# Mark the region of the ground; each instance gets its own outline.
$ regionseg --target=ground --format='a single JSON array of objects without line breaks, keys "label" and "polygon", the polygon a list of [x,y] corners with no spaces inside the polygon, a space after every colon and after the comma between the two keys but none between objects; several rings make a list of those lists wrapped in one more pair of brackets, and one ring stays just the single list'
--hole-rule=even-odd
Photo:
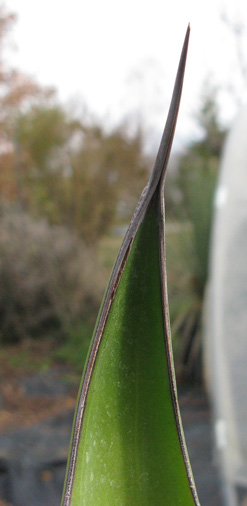
[{"label": "ground", "polygon": [[[20,344],[16,345],[9,345],[1,349],[0,362],[0,408],[3,404],[3,409],[0,409],[0,433],[7,430],[12,430],[18,427],[26,427],[30,425],[38,423],[51,416],[56,415],[70,408],[74,408],[77,392],[78,376],[74,374],[73,370],[53,359],[55,342],[50,340],[27,340]],[[23,378],[30,377],[38,372],[44,373],[51,368],[56,371],[61,378],[66,377],[75,383],[75,388],[71,388],[68,395],[64,396],[36,396],[34,401],[34,396],[27,396],[25,390],[23,383]]]},{"label": "ground", "polygon": [[[56,424],[65,424],[65,432],[61,432],[63,441],[67,439],[66,445],[68,444],[70,435],[73,415],[79,382],[79,375],[75,375],[72,369],[54,359],[56,343],[51,341],[42,340],[40,341],[27,341],[19,345],[9,346],[2,348],[0,359],[0,438],[10,444],[10,439],[14,435],[18,444],[19,433],[23,439],[22,443],[25,447],[24,441],[25,437],[30,437],[44,448],[55,443],[53,433],[56,428],[50,421],[56,420]],[[200,501],[203,506],[223,506],[220,490],[218,474],[213,451],[213,432],[208,401],[203,388],[179,385],[179,399],[187,445]],[[57,492],[55,503],[59,504],[63,479],[62,475]],[[13,504],[7,503],[0,499],[0,506],[17,506],[13,500]],[[50,434],[51,442],[45,438]],[[41,483],[41,493],[45,486]],[[64,476],[65,466],[61,471]],[[65,452],[66,456],[68,451],[66,446]],[[49,476],[53,476],[50,469]],[[27,504],[33,505],[33,501]]]}]

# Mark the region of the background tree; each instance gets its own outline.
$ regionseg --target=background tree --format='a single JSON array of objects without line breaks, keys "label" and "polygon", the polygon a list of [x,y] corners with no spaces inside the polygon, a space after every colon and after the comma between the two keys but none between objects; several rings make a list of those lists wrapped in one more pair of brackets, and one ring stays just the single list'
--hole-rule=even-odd
[{"label": "background tree", "polygon": [[82,142],[76,153],[72,153],[71,160],[72,175],[69,179],[70,190],[66,213],[73,227],[82,232],[83,236],[92,242],[106,233],[114,223],[127,221],[131,215],[137,199],[146,178],[149,167],[149,163],[143,153],[142,138],[140,132],[130,138],[124,128],[120,128],[108,133],[104,132],[103,128],[98,126],[84,128]]},{"label": "background tree", "polygon": [[41,88],[29,78],[14,70],[9,69],[3,58],[4,42],[15,19],[13,15],[6,14],[2,6],[0,13],[0,68],[1,72],[0,91],[1,102],[0,125],[1,133],[0,166],[1,170],[0,191],[1,200],[11,202],[38,217],[46,217],[50,223],[63,224],[80,234],[89,243],[93,243],[110,229],[111,225],[118,219],[128,219],[134,207],[136,198],[144,183],[149,164],[143,152],[141,131],[129,136],[125,127],[116,128],[107,133],[102,125],[86,121],[85,118],[74,119],[63,106],[57,103],[55,96],[50,90]]},{"label": "background tree", "polygon": [[142,137],[139,132],[130,138],[123,127],[107,133],[101,125],[87,125],[81,120],[73,120],[60,105],[48,103],[31,107],[27,113],[20,116],[16,127],[18,134],[18,147],[19,163],[22,167],[23,183],[25,190],[24,206],[37,216],[45,216],[51,223],[62,224],[77,232],[89,243],[93,243],[108,231],[115,220],[128,219],[133,209],[137,197],[144,183],[149,166],[148,159],[143,155]]},{"label": "background tree", "polygon": [[18,71],[9,67],[4,58],[4,50],[9,33],[16,19],[15,15],[7,13],[3,5],[0,5],[0,186],[1,198],[13,201],[22,201],[22,191],[21,168],[16,159],[16,152],[18,149],[16,142],[16,122],[21,111],[25,109],[33,102],[49,91],[40,88],[34,80]]}]

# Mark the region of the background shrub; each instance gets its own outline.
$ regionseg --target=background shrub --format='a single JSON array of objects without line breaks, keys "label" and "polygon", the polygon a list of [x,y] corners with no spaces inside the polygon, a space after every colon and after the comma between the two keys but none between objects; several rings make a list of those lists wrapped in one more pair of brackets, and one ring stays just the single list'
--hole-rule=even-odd
[{"label": "background shrub", "polygon": [[[1,285],[0,302],[0,342],[8,342],[19,341],[28,337],[34,338],[45,335],[64,336],[69,327],[82,319],[89,321],[94,315],[102,294],[100,286],[101,273],[97,267],[95,255],[85,245],[81,239],[61,226],[51,226],[45,220],[35,221],[24,212],[7,212],[2,209],[0,217],[0,281]],[[97,285],[95,281],[97,276]]]}]

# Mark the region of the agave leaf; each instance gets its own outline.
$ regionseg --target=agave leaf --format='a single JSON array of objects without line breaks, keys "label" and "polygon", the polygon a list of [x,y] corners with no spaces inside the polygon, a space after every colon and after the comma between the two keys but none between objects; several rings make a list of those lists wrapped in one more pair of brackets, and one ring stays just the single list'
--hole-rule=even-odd
[{"label": "agave leaf", "polygon": [[79,394],[72,438],[71,448],[62,506],[186,506],[199,505],[191,473],[183,436],[178,406],[170,337],[165,265],[163,188],[165,171],[172,143],[181,94],[189,36],[188,28],[182,52],[169,113],[153,172],[148,185],[142,195],[120,250],[102,305],[96,326],[91,349]]}]

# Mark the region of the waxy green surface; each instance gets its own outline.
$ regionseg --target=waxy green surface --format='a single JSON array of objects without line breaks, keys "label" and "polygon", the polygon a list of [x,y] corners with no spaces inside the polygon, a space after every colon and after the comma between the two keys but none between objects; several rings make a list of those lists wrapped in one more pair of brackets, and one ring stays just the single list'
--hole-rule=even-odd
[{"label": "waxy green surface", "polygon": [[187,506],[194,505],[179,441],[171,397],[164,338],[159,259],[159,235],[156,211],[153,200],[144,221],[136,237],[119,284],[107,321],[90,383],[79,448],[71,502],[71,506]]},{"label": "waxy green surface", "polygon": [[164,204],[163,199],[164,177],[174,134],[181,94],[189,37],[188,27],[182,51],[169,112],[153,172],[148,185],[139,202],[117,258],[101,308],[78,400],[72,438],[71,451],[66,479],[62,506],[199,506],[184,443],[177,402],[169,329],[168,303],[166,292],[164,237]]}]

